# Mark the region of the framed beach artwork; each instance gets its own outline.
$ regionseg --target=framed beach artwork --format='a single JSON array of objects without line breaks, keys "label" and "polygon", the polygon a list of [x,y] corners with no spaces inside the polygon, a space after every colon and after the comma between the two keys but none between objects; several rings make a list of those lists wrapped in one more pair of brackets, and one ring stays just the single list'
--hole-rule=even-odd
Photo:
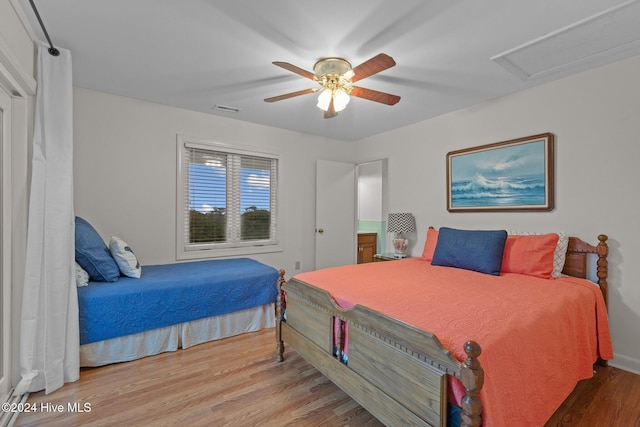
[{"label": "framed beach artwork", "polygon": [[447,209],[451,212],[503,211],[551,211],[554,206],[554,134],[545,133],[527,137],[460,150],[447,153]]}]

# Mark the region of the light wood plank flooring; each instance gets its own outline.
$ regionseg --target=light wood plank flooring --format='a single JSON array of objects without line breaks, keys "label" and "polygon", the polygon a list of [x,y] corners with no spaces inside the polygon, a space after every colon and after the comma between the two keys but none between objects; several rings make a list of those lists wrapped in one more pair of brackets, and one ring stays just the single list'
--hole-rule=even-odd
[{"label": "light wood plank flooring", "polygon": [[[49,395],[42,392],[30,395],[28,402],[36,405],[38,412],[21,414],[15,422],[15,426],[160,426],[381,426],[379,422],[288,347],[285,352],[285,363],[276,363],[274,330],[270,329],[130,362],[82,370],[80,379]],[[548,426],[603,426],[640,427],[640,376],[610,367],[598,368],[595,378],[581,383],[549,422]],[[73,413],[68,410],[68,404],[82,406],[89,403],[90,411]],[[63,412],[50,412],[62,404]],[[43,405],[49,412],[39,411]]]}]

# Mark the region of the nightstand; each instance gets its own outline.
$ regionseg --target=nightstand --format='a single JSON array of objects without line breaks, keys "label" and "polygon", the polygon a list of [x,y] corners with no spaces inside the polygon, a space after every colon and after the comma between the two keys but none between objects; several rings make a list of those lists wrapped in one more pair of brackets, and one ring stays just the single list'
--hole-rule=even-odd
[{"label": "nightstand", "polygon": [[397,258],[394,253],[384,253],[382,254],[375,254],[373,257],[373,262],[379,262],[390,261],[409,258],[408,256],[404,258]]}]

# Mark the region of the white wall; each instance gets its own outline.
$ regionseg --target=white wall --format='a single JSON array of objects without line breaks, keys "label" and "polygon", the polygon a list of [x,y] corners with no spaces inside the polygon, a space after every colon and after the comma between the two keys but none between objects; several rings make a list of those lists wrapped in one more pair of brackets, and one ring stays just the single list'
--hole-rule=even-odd
[{"label": "white wall", "polygon": [[359,221],[382,221],[383,217],[382,208],[383,208],[382,201],[382,161],[376,161],[358,165],[357,169],[358,181],[358,200],[357,205],[358,209],[357,216]]},{"label": "white wall", "polygon": [[[640,373],[640,286],[637,281],[640,276],[640,192],[638,188],[640,180],[640,56],[396,130],[356,142],[360,158],[365,159],[389,154],[389,210],[414,212],[420,233],[412,249],[414,256],[421,253],[428,225],[466,228],[500,228],[539,231],[565,230],[595,245],[598,234],[607,234],[609,238],[609,311],[615,356],[613,364]],[[446,209],[446,152],[550,131],[556,135],[556,209],[547,213],[449,213]],[[393,141],[393,152],[388,145],[388,141]]]},{"label": "white wall", "polygon": [[117,235],[129,243],[142,263],[147,265],[175,262],[176,134],[183,134],[225,143],[255,147],[280,155],[281,205],[283,212],[284,252],[259,255],[252,257],[275,267],[287,269],[287,278],[295,273],[295,261],[301,261],[300,271],[313,269],[315,260],[315,165],[317,159],[344,160],[349,149],[341,142],[160,105],[83,89],[76,88],[74,94],[74,148],[75,200],[76,214],[88,220],[107,242],[111,235]]}]

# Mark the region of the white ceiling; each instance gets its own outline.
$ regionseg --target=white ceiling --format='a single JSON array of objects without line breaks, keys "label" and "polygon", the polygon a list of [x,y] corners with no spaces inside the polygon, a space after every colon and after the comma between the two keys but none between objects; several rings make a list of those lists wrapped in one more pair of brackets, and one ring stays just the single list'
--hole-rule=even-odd
[{"label": "white ceiling", "polygon": [[[347,141],[353,141],[453,111],[633,55],[640,54],[640,10],[639,1],[603,0],[464,0],[460,1],[374,0],[54,0],[34,0],[54,45],[71,50],[75,86],[260,124]],[[317,95],[310,94],[274,103],[266,103],[262,99],[315,86],[314,82],[270,64],[274,61],[289,62],[311,72],[317,59],[334,56],[346,58],[354,67],[381,52],[394,57],[397,66],[358,82],[360,86],[401,96],[400,102],[392,107],[356,98],[335,118],[327,120],[315,105]],[[39,39],[45,40],[27,0],[18,0]],[[232,113],[215,109],[215,105],[238,107],[240,112]]]}]

